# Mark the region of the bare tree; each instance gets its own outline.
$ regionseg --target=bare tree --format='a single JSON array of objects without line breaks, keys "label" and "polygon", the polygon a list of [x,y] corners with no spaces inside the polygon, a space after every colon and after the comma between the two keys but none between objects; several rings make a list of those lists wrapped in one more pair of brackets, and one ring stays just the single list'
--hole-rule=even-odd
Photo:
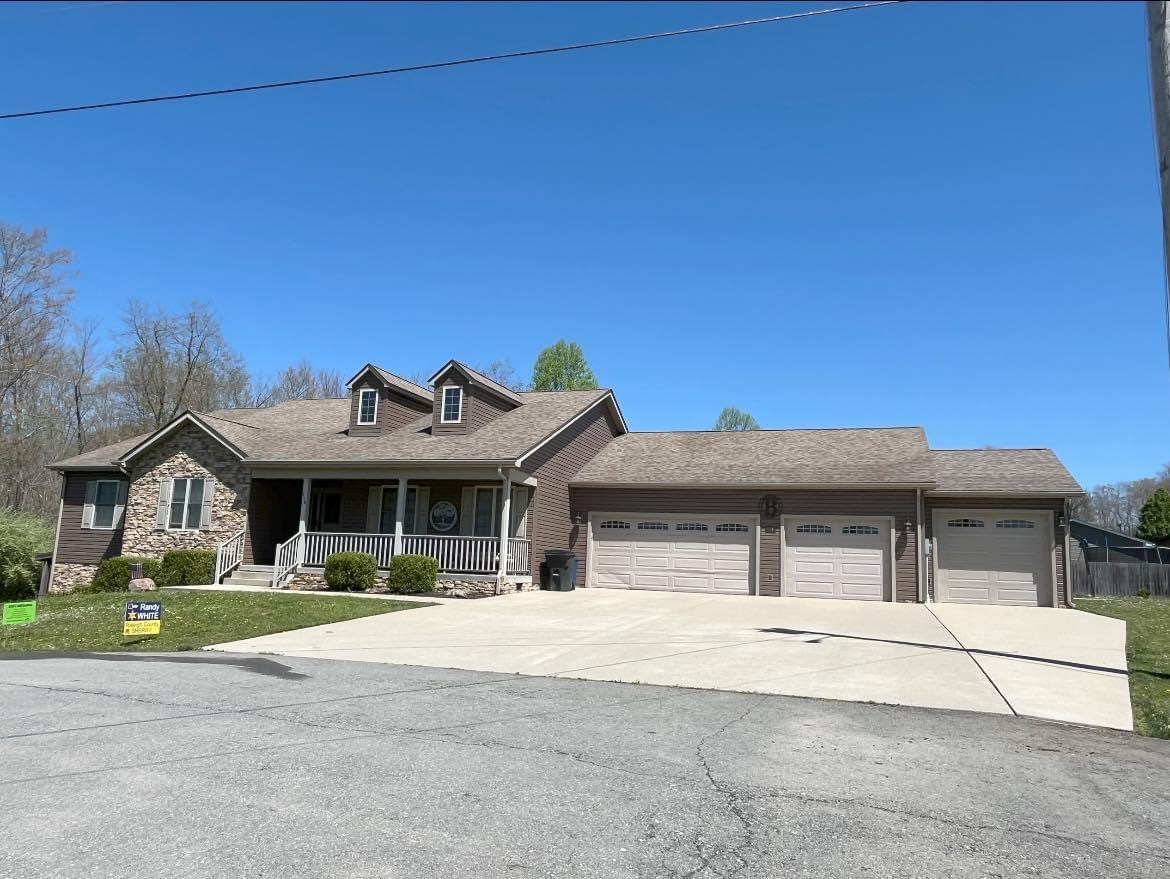
[{"label": "bare tree", "polygon": [[530,391],[530,386],[516,371],[510,360],[506,359],[496,359],[483,366],[477,367],[477,371],[506,387],[514,391]]},{"label": "bare tree", "polygon": [[56,353],[73,291],[66,286],[63,270],[73,259],[68,250],[47,250],[45,230],[24,231],[18,227],[0,222],[0,401],[21,385],[37,381],[37,374],[45,372]]},{"label": "bare tree", "polygon": [[175,314],[133,300],[124,317],[123,344],[113,353],[112,366],[125,418],[132,423],[148,429],[162,426],[187,409],[202,411],[240,404],[247,399],[251,383],[240,357],[225,340],[218,320],[205,303],[194,303],[185,313]]},{"label": "bare tree", "polygon": [[269,406],[292,400],[338,398],[347,396],[343,378],[337,372],[314,367],[305,359],[298,363],[287,367],[279,373],[271,384],[258,383],[253,385],[254,406]]}]

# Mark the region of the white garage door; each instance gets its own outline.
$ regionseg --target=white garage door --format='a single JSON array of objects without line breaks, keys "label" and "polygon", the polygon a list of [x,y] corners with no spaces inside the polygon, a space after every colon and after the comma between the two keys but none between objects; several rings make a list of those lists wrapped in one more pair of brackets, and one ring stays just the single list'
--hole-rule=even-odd
[{"label": "white garage door", "polygon": [[593,538],[590,562],[590,585],[604,587],[746,594],[750,592],[755,525],[734,518],[690,517],[677,516],[635,517],[612,515],[591,517]]},{"label": "white garage door", "polygon": [[998,511],[951,509],[933,511],[933,531],[937,550],[935,599],[942,602],[1043,606],[1052,605],[1051,576],[1051,512],[1010,510]]},{"label": "white garage door", "polygon": [[889,543],[889,524],[887,520],[862,518],[845,519],[833,517],[799,518],[785,519],[784,572],[784,595],[799,597],[876,600],[884,599]]}]

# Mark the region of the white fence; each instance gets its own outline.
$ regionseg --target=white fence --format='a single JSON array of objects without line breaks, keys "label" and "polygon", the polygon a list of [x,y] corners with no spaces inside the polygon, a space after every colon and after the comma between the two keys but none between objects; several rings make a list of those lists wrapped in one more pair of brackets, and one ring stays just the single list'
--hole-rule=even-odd
[{"label": "white fence", "polygon": [[387,568],[393,553],[393,534],[329,533],[307,532],[303,564],[316,567],[323,567],[328,556],[340,552],[350,552],[367,553],[374,556],[380,568]]}]

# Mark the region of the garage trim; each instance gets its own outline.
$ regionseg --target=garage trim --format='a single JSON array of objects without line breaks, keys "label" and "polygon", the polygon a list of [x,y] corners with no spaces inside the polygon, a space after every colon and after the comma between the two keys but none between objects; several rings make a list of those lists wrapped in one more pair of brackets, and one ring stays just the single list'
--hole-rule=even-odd
[{"label": "garage trim", "polygon": [[595,522],[611,518],[635,518],[642,519],[651,518],[662,521],[673,522],[709,519],[717,519],[727,522],[736,522],[748,525],[752,530],[752,537],[750,543],[751,561],[749,567],[748,595],[759,596],[760,515],[709,513],[669,513],[649,512],[589,511],[586,532],[586,576],[582,588],[606,588],[593,586],[594,567],[593,562],[594,558]]},{"label": "garage trim", "polygon": [[[1057,572],[1055,511],[1048,509],[1013,507],[1004,508],[980,507],[969,508],[960,506],[948,507],[935,506],[931,511],[931,528],[932,532],[930,541],[931,571],[931,579],[930,600],[941,603],[940,590],[939,540],[940,536],[939,521],[955,514],[977,512],[980,516],[1012,518],[1013,514],[1025,514],[1035,516],[1045,522],[1047,532],[1049,573],[1050,579],[1050,602],[1038,606],[1058,608],[1062,606],[1060,602]],[[1066,575],[1063,589],[1067,591],[1069,579]],[[1065,555],[1065,567],[1069,565],[1067,549]]]},{"label": "garage trim", "polygon": [[784,577],[786,565],[788,524],[788,520],[821,519],[837,522],[855,522],[862,523],[876,521],[884,522],[888,527],[888,545],[884,550],[889,553],[883,561],[883,573],[882,602],[891,602],[895,600],[896,585],[896,542],[897,536],[895,516],[865,515],[854,516],[846,515],[823,515],[811,513],[807,514],[785,514],[781,516],[780,539],[780,596],[790,597],[787,592],[787,584]]}]

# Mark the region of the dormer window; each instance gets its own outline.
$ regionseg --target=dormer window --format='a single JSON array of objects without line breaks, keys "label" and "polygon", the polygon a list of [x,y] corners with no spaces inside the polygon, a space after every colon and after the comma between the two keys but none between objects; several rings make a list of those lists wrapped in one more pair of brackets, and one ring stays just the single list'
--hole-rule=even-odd
[{"label": "dormer window", "polygon": [[375,389],[362,389],[360,392],[357,425],[373,425],[377,423],[378,391]]},{"label": "dormer window", "polygon": [[443,396],[441,418],[441,423],[459,423],[462,419],[463,388],[459,386],[446,386],[443,390]]}]

